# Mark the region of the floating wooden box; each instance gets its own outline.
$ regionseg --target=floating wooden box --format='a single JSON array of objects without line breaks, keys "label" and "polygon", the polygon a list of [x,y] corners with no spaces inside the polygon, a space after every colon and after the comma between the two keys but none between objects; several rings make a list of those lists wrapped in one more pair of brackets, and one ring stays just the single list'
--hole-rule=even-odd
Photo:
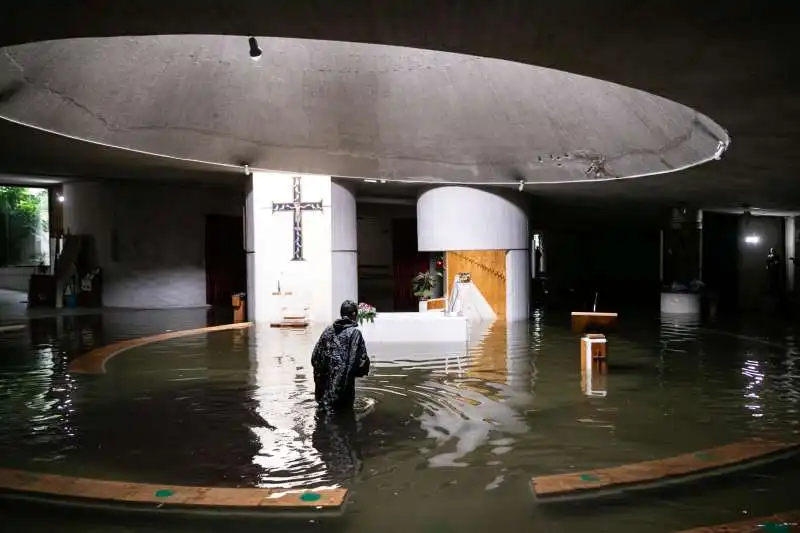
[{"label": "floating wooden box", "polygon": [[611,328],[617,323],[618,313],[600,312],[572,312],[571,315],[572,332],[583,333],[590,327],[601,329]]},{"label": "floating wooden box", "polygon": [[589,396],[598,396],[603,397],[607,395],[606,377],[607,371],[607,341],[604,335],[600,334],[586,334],[581,339],[581,387],[584,393]]}]

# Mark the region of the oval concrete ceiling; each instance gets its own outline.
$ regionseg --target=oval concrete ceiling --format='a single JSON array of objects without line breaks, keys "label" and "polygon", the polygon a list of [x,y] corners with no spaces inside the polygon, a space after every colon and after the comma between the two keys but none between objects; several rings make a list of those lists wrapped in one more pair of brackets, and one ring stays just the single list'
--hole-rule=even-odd
[{"label": "oval concrete ceiling", "polygon": [[0,55],[0,115],[16,122],[102,144],[193,161],[274,170],[415,181],[476,183],[553,183],[634,177],[674,171],[708,161],[728,146],[728,134],[709,118],[688,107],[642,91],[591,78],[502,60],[382,45],[276,38],[258,38],[264,56],[257,63],[250,60],[245,36],[162,36],[71,39],[5,47]]}]

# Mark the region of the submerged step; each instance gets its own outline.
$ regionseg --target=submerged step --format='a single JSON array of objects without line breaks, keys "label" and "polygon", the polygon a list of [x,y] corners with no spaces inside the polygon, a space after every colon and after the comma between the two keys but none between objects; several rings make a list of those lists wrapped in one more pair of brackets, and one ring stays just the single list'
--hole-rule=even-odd
[{"label": "submerged step", "polygon": [[147,509],[160,511],[203,511],[261,513],[272,511],[309,511],[313,512],[340,511],[347,499],[347,490],[341,488],[310,490],[284,489],[242,488],[166,485],[103,480],[8,469],[0,469],[0,494],[6,497],[38,500],[47,502],[63,504]]},{"label": "submerged step", "polygon": [[665,484],[692,480],[697,478],[720,474],[746,467],[759,463],[783,457],[800,450],[798,443],[787,443],[756,438],[702,451],[664,459],[635,463],[609,468],[581,472],[534,477],[531,484],[536,499],[541,501],[574,499],[596,497],[622,491],[651,488]]},{"label": "submerged step", "polygon": [[800,510],[779,513],[774,515],[730,523],[700,527],[688,530],[684,530],[678,533],[752,533],[756,531],[766,533],[770,532],[779,533],[787,533],[793,531],[800,531]]}]

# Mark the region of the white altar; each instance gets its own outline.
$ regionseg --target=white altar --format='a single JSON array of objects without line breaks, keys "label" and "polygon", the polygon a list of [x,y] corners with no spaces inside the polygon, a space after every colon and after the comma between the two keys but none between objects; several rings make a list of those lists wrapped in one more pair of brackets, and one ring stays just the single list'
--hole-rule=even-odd
[{"label": "white altar", "polygon": [[463,316],[445,316],[443,312],[432,311],[423,313],[417,312],[378,313],[373,322],[365,322],[360,326],[366,343],[465,343],[469,340],[470,325],[468,319]]},{"label": "white altar", "polygon": [[378,313],[374,322],[364,323],[361,327],[366,343],[400,343],[404,344],[415,343],[445,343],[467,345],[481,338],[492,322],[496,319],[496,315],[479,290],[470,282],[456,279],[444,310],[423,310],[422,305],[419,312],[406,312]]}]

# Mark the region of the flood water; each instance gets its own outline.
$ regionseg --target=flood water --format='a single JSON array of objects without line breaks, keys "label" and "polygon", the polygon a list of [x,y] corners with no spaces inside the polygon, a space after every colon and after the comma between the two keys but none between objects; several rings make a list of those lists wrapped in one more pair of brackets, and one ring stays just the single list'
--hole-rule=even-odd
[{"label": "flood water", "polygon": [[[794,484],[800,461],[792,460],[720,480],[591,503],[535,504],[529,488],[530,476],[612,466],[681,454],[756,436],[796,440],[800,431],[800,359],[794,330],[773,324],[767,330],[745,331],[736,326],[624,317],[619,330],[609,335],[609,374],[597,384],[607,395],[589,397],[582,391],[578,338],[568,330],[568,316],[538,312],[529,324],[494,324],[474,346],[371,346],[372,372],[358,385],[360,419],[357,427],[319,426],[315,419],[310,352],[320,330],[296,331],[257,328],[176,339],[133,349],[109,361],[105,376],[70,375],[67,363],[89,349],[118,340],[204,325],[215,320],[198,311],[122,312],[32,320],[25,331],[0,333],[0,466],[96,478],[171,484],[311,488],[347,485],[352,496],[343,516],[329,521],[301,519],[273,524],[278,531],[326,530],[349,532],[401,531],[405,532],[562,531],[666,532],[758,516],[798,507]],[[264,531],[268,524],[233,520],[229,526],[201,519],[163,519],[49,510],[5,503],[0,511],[9,530],[108,531],[197,532],[233,527],[238,531]]]}]

